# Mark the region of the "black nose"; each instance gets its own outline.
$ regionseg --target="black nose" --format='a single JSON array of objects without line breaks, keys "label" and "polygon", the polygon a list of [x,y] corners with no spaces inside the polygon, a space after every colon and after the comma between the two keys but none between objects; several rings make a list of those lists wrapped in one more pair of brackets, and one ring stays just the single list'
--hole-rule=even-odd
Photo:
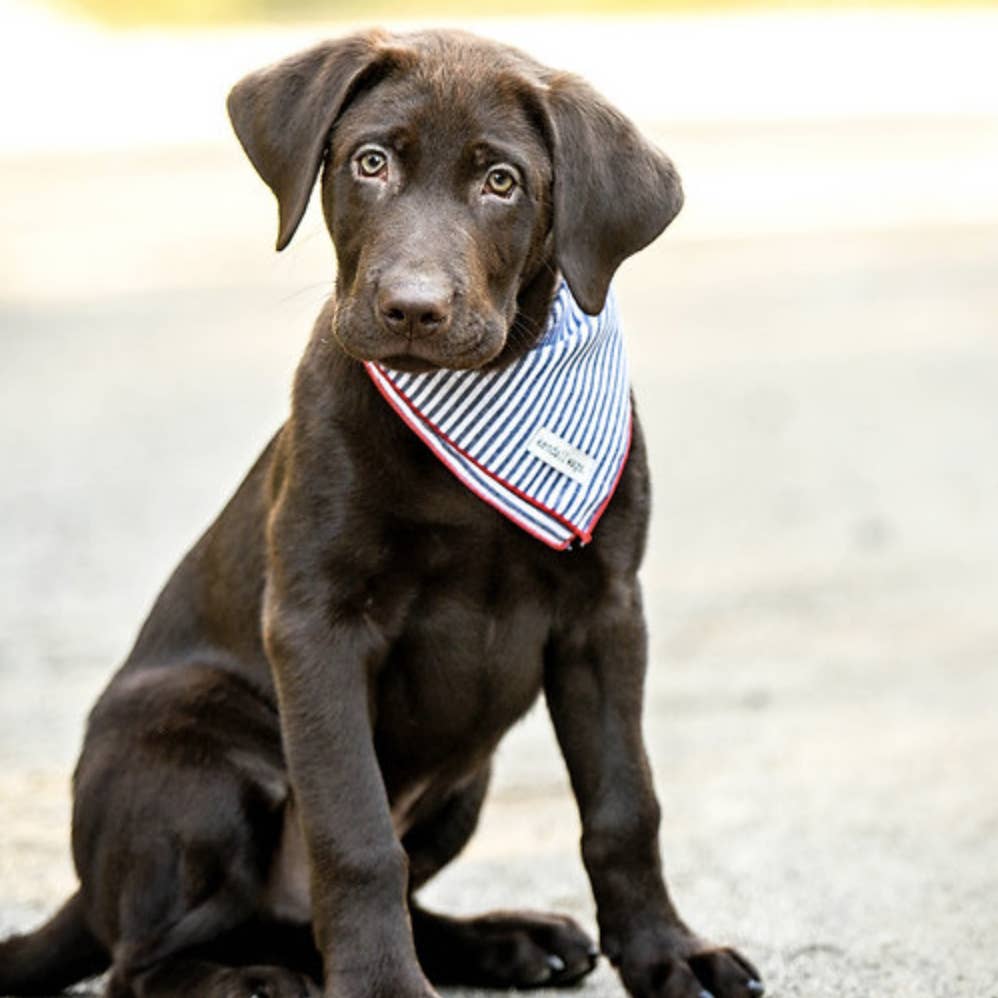
[{"label": "black nose", "polygon": [[418,279],[409,279],[388,284],[380,288],[377,297],[377,305],[381,320],[385,327],[395,335],[416,339],[446,332],[450,325],[452,292],[441,282]]}]

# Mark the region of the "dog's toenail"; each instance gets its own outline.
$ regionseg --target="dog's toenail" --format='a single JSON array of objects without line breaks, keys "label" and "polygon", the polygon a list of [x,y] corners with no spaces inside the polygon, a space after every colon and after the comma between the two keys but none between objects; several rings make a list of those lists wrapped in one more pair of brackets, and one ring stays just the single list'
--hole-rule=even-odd
[{"label": "dog's toenail", "polygon": [[746,984],[747,990],[753,995],[761,995],[765,993],[765,988],[762,982],[756,979],[751,979]]},{"label": "dog's toenail", "polygon": [[553,973],[558,974],[565,970],[565,963],[560,957],[554,954],[551,954],[546,957],[546,963]]},{"label": "dog's toenail", "polygon": [[698,998],[715,998],[709,991],[703,990],[699,994]]},{"label": "dog's toenail", "polygon": [[587,955],[590,959],[594,960],[598,958],[600,954],[600,950],[598,946],[594,943],[590,943],[587,949]]}]

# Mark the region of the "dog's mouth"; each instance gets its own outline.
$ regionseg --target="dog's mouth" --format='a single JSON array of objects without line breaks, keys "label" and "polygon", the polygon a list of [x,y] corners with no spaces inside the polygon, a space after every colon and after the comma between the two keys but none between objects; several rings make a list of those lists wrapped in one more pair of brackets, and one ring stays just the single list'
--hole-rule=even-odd
[{"label": "dog's mouth", "polygon": [[423,373],[427,371],[443,368],[458,370],[466,370],[479,368],[489,363],[502,348],[501,342],[498,350],[484,349],[480,338],[463,349],[454,349],[453,345],[448,349],[434,349],[420,343],[414,344],[396,353],[387,353],[377,357],[366,358],[393,369],[414,373]]},{"label": "dog's mouth", "polygon": [[453,368],[455,365],[442,363],[436,358],[425,358],[409,353],[392,354],[379,358],[367,358],[388,368],[409,373],[424,373],[444,367]]},{"label": "dog's mouth", "polygon": [[451,325],[446,333],[415,338],[396,336],[379,326],[367,310],[355,307],[351,301],[339,300],[332,321],[332,332],[340,346],[349,356],[364,362],[373,362],[400,371],[419,373],[440,369],[471,370],[486,366],[501,353],[506,343],[507,329],[498,317],[490,319],[477,316]]}]

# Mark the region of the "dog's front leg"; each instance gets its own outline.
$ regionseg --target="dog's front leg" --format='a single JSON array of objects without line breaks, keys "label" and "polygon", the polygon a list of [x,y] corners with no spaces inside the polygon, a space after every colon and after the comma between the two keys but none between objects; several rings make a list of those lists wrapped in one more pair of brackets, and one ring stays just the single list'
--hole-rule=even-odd
[{"label": "dog's front leg", "polygon": [[386,651],[384,638],[360,614],[335,614],[326,588],[275,565],[269,582],[265,611],[265,640],[277,683],[285,750],[310,862],[313,932],[324,963],[326,998],[433,998],[436,994],[424,978],[416,956],[406,903],[408,872],[406,856],[393,827],[389,804],[374,748],[370,678]]},{"label": "dog's front leg", "polygon": [[610,585],[598,607],[590,616],[572,615],[552,643],[544,674],[547,703],[567,765],[582,819],[582,852],[595,896],[603,951],[619,970],[628,993],[639,998],[753,998],[763,992],[756,970],[737,953],[705,943],[681,921],[670,899],[662,875],[658,839],[660,814],[641,734],[641,714],[646,663],[646,637],[638,583],[636,579]]}]

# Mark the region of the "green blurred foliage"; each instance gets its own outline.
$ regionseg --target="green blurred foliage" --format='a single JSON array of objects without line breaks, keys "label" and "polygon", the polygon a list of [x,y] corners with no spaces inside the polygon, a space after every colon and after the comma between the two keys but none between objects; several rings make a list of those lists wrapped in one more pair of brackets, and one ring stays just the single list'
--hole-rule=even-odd
[{"label": "green blurred foliage", "polygon": [[273,23],[318,20],[374,20],[387,17],[431,18],[435,16],[463,17],[516,16],[540,14],[567,14],[598,15],[712,11],[762,10],[770,9],[793,10],[843,8],[934,7],[951,9],[955,6],[998,7],[998,0],[962,0],[957,4],[943,0],[793,0],[505,0],[499,5],[488,0],[141,0],[56,0],[61,6],[103,22],[119,26],[162,25],[217,25],[236,22],[249,23]]}]

